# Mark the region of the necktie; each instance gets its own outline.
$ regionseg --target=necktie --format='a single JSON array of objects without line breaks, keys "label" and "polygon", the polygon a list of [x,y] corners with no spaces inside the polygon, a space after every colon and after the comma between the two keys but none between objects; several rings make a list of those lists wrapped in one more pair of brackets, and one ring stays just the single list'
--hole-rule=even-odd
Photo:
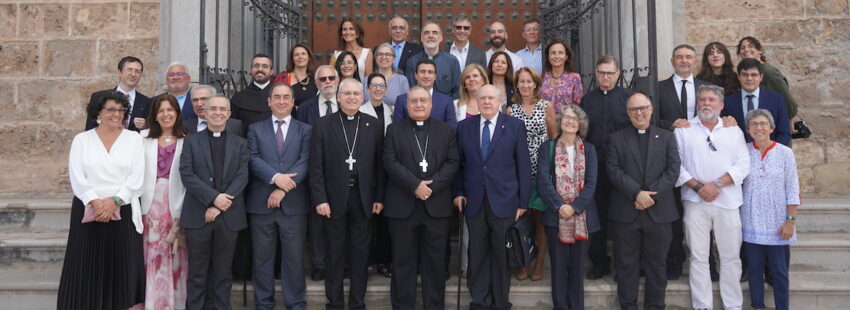
[{"label": "necktie", "polygon": [[207,122],[206,120],[202,120],[200,123],[200,125],[197,131],[199,132],[207,128]]},{"label": "necktie", "polygon": [[[686,86],[688,81],[686,80],[682,80],[682,83],[680,95],[680,102],[685,115],[687,116],[688,108],[687,98],[688,98],[687,90]],[[694,110],[695,114],[696,112],[696,107]]]},{"label": "necktie", "polygon": [[284,137],[282,129],[282,127],[285,123],[285,121],[283,120],[276,120],[275,123],[277,124],[277,128],[275,136],[275,138],[277,146],[277,154],[280,155],[283,153],[284,141]]},{"label": "necktie", "polygon": [[393,44],[394,51],[395,53],[395,57],[393,65],[394,69],[398,70],[399,65],[402,51],[402,47],[401,44]]},{"label": "necktie", "polygon": [[325,101],[326,108],[325,111],[325,115],[329,115],[333,113],[331,108],[332,102],[330,100],[326,100],[328,101]]},{"label": "necktie", "polygon": [[747,105],[747,112],[748,112],[754,109],[754,105],[753,98],[756,96],[752,95],[748,95],[746,96],[748,100]]},{"label": "necktie", "polygon": [[133,108],[131,99],[129,95],[130,94],[125,94],[129,103],[131,103],[132,104],[128,105],[128,109],[126,113],[126,117],[123,123],[123,127],[125,128],[129,128],[129,125],[132,120],[132,108]]},{"label": "necktie", "polygon": [[482,131],[481,140],[481,146],[482,158],[486,161],[488,153],[490,143],[491,135],[489,127],[490,123],[491,124],[490,120],[485,120],[484,125],[484,127]]}]

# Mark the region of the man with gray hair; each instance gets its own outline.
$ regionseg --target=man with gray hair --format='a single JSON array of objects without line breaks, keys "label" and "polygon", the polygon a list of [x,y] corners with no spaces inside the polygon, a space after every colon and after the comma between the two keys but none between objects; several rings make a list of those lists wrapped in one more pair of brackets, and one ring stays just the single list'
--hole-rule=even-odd
[{"label": "man with gray hair", "polygon": [[687,242],[690,248],[690,283],[693,309],[711,309],[713,304],[712,285],[709,272],[708,255],[710,247],[710,232],[714,231],[720,259],[720,292],[725,309],[741,309],[743,301],[740,279],[742,268],[739,254],[742,242],[741,222],[738,208],[743,204],[742,182],[749,172],[749,156],[743,133],[739,127],[723,127],[725,120],[719,117],[724,105],[723,99],[724,89],[714,85],[702,85],[697,91],[697,117],[690,120],[691,126],[674,129],[682,165],[676,186],[682,186],[682,196],[684,207],[684,220]]},{"label": "man with gray hair", "polygon": [[[218,94],[213,86],[202,84],[192,88],[190,94],[193,111],[197,117],[184,120],[184,126],[189,135],[205,130],[208,125],[206,118],[206,106],[210,99]],[[244,137],[242,129],[242,121],[228,117],[226,124],[226,130],[235,134],[240,137]]]},{"label": "man with gray hair", "polygon": [[168,65],[166,72],[166,93],[174,96],[177,100],[181,110],[181,114],[184,120],[197,117],[196,116],[191,105],[191,99],[190,88],[191,76],[189,75],[187,66],[180,62],[175,61]]},{"label": "man with gray hair", "polygon": [[460,15],[453,20],[453,31],[454,39],[452,45],[444,49],[443,52],[451,54],[457,58],[461,67],[461,71],[469,65],[474,63],[486,68],[487,66],[487,58],[483,50],[471,44],[469,40],[472,32],[472,24],[468,18],[464,15]]},{"label": "man with gray hair", "polygon": [[[387,42],[393,50],[395,54],[395,59],[393,65],[393,69],[402,74],[404,73],[406,62],[410,56],[422,51],[422,46],[408,41],[409,27],[407,20],[400,16],[396,15],[388,22],[388,28],[391,41]],[[377,59],[379,57],[373,57],[373,68],[378,68]],[[373,51],[377,51],[380,44],[372,49]]]},{"label": "man with gray hair", "polygon": [[458,99],[459,93],[460,77],[461,69],[458,60],[450,54],[439,50],[440,43],[443,39],[442,31],[439,25],[432,22],[428,22],[422,27],[421,40],[424,50],[413,55],[407,60],[405,68],[405,74],[411,87],[415,86],[417,82],[415,74],[417,69],[419,60],[426,58],[433,60],[436,66],[436,76],[434,84],[434,90],[449,96],[453,99]]}]

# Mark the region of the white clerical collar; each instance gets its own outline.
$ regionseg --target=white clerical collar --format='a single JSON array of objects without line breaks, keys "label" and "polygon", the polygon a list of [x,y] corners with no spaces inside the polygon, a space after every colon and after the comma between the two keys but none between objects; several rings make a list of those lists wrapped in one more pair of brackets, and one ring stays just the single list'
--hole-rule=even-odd
[{"label": "white clerical collar", "polygon": [[221,137],[221,132],[212,132],[213,137]]},{"label": "white clerical collar", "polygon": [[261,89],[265,89],[265,87],[267,87],[270,83],[271,82],[270,80],[263,84],[260,84],[255,81],[253,82],[254,84],[255,85]]},{"label": "white clerical collar", "polygon": [[415,121],[416,125],[419,126],[424,126],[424,121]]},{"label": "white clerical collar", "polygon": [[640,134],[644,134],[646,133],[646,129],[639,129],[636,131]]}]

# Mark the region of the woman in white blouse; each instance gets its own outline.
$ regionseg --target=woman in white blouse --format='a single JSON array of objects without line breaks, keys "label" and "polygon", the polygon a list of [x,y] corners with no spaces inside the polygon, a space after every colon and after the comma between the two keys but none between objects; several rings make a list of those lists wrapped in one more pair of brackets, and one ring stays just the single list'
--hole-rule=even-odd
[{"label": "woman in white blouse", "polygon": [[343,18],[338,31],[338,44],[337,49],[333,51],[333,55],[330,61],[330,65],[335,65],[335,62],[342,51],[349,51],[355,56],[358,66],[359,81],[365,80],[366,77],[373,72],[373,56],[369,48],[364,48],[364,31],[361,25],[357,23],[352,19],[348,18]]},{"label": "woman in white blouse", "polygon": [[188,254],[183,233],[179,226],[179,219],[186,190],[182,183],[179,168],[180,156],[186,132],[177,99],[173,95],[164,94],[154,98],[146,122],[151,127],[140,132],[143,138],[145,165],[144,181],[141,196],[141,207],[145,229],[143,236],[144,248],[144,258],[146,269],[146,295],[144,308],[149,310],[182,308],[185,304],[187,296],[186,283],[188,276]]},{"label": "woman in white blouse", "polygon": [[141,210],[139,201],[144,175],[144,160],[142,138],[135,132],[124,129],[129,104],[125,95],[112,90],[87,107],[87,117],[95,120],[99,125],[95,128],[76,135],[72,142],[68,168],[71,186],[75,196],[72,205],[70,229],[58,294],[57,309],[126,309],[143,302],[145,297],[145,279],[143,259]]}]

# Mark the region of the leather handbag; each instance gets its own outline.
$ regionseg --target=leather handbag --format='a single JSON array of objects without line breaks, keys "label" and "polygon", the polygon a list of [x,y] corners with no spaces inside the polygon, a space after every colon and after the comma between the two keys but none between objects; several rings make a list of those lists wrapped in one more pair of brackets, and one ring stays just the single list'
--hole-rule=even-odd
[{"label": "leather handbag", "polygon": [[797,132],[792,135],[792,139],[795,139],[808,138],[811,136],[812,132],[810,128],[805,121],[801,118],[800,117],[801,121],[794,122],[793,126],[795,131]]},{"label": "leather handbag", "polygon": [[517,220],[513,224],[507,231],[506,236],[506,247],[509,265],[515,268],[528,266],[534,260],[538,253],[534,236],[534,226],[530,216],[526,213]]}]

